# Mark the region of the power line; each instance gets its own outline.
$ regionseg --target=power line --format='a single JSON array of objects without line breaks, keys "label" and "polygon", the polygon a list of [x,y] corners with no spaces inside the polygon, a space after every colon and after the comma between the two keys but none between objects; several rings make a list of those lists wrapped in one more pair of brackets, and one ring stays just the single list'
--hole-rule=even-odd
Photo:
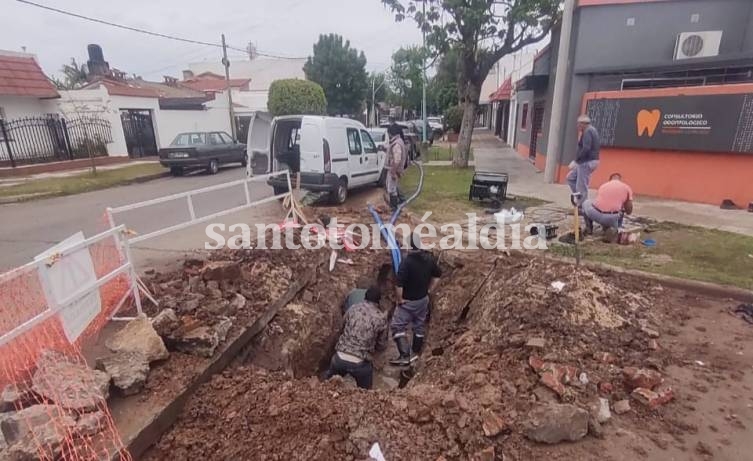
[{"label": "power line", "polygon": [[[222,44],[208,42],[151,31],[131,26],[116,23],[108,21],[45,5],[26,0],[16,0],[19,2],[28,5],[84,20],[130,31],[167,39],[201,45],[222,48]],[[301,59],[278,55],[271,53],[257,51],[257,54],[267,57],[281,59]],[[242,48],[229,46],[227,48],[247,53],[247,50]]]}]

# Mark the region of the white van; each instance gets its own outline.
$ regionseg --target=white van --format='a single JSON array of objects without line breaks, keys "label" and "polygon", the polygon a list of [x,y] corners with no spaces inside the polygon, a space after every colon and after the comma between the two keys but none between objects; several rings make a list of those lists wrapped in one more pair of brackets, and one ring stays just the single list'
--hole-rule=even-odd
[{"label": "white van", "polygon": [[[332,201],[339,204],[346,200],[349,190],[357,187],[380,184],[383,180],[383,169],[386,155],[384,151],[379,150],[365,127],[359,122],[352,119],[320,116],[294,115],[273,118],[269,138],[269,171],[277,171],[289,169],[294,177],[300,172],[301,187],[307,190],[329,192]],[[272,177],[267,182],[273,187],[276,194],[283,193],[287,188],[286,179]],[[249,138],[253,135],[249,129]]]}]

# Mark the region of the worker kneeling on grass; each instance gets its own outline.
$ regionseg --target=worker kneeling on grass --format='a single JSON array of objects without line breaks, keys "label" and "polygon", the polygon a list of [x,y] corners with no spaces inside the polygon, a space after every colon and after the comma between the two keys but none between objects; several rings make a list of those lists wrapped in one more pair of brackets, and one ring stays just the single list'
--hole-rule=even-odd
[{"label": "worker kneeling on grass", "polygon": [[610,240],[616,235],[618,230],[622,225],[624,214],[631,214],[633,210],[633,191],[626,183],[622,182],[622,178],[619,173],[615,173],[610,176],[610,180],[599,187],[596,198],[593,200],[588,199],[583,202],[583,211],[586,224],[586,233],[593,234],[593,222],[600,224],[603,228],[605,233]]},{"label": "worker kneeling on grass", "polygon": [[385,349],[387,342],[387,317],[379,308],[381,292],[378,286],[372,286],[366,290],[364,300],[347,309],[344,315],[344,326],[335,348],[335,353],[331,360],[330,366],[326,374],[327,379],[337,375],[341,376],[350,375],[356,380],[358,387],[368,389],[372,388],[373,374],[373,367],[371,361],[371,354]]},{"label": "worker kneeling on grass", "polygon": [[[398,357],[390,361],[391,365],[405,366],[417,359],[423,347],[429,310],[429,293],[434,289],[441,275],[441,270],[430,252],[421,249],[420,238],[414,233],[411,240],[412,251],[404,258],[399,267],[397,276],[396,297],[396,306],[390,327],[399,353]],[[412,345],[408,343],[407,332],[409,326],[413,332],[413,340]]]}]

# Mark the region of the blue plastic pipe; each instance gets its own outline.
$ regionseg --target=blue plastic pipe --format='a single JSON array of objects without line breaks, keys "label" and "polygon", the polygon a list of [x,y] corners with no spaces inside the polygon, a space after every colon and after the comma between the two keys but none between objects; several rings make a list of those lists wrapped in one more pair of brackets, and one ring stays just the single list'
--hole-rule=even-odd
[{"label": "blue plastic pipe", "polygon": [[393,227],[397,221],[403,209],[420,194],[423,186],[424,175],[424,171],[421,163],[413,162],[419,169],[420,173],[419,182],[417,189],[411,196],[399,205],[393,213],[387,226],[382,222],[381,218],[375,208],[371,204],[367,205],[370,212],[379,226],[380,232],[388,246],[391,252],[393,267],[393,271],[396,275],[401,261],[400,247],[397,243],[394,233]]}]

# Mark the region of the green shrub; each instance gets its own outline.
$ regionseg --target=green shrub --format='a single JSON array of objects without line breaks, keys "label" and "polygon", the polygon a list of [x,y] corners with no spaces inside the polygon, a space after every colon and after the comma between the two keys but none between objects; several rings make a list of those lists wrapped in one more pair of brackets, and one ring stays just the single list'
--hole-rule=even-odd
[{"label": "green shrub", "polygon": [[447,129],[452,131],[456,133],[460,132],[462,122],[463,114],[463,110],[462,106],[458,105],[448,108],[445,112],[444,119]]},{"label": "green shrub", "polygon": [[273,116],[292,115],[298,114],[313,115],[321,115],[326,113],[327,103],[325,95],[321,86],[314,82],[306,80],[296,79],[275,80],[270,86],[268,98],[268,109]]}]

